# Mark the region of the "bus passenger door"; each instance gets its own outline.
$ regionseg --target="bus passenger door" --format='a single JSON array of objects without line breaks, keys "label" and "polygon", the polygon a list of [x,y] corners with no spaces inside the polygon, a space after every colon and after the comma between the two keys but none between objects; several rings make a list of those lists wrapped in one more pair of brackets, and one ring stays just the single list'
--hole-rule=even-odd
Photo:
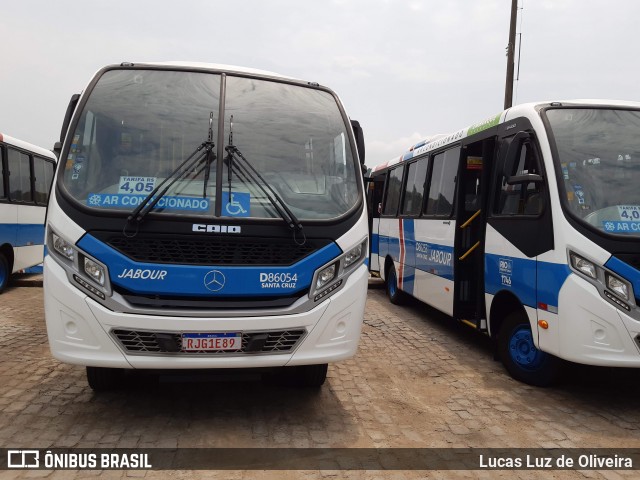
[{"label": "bus passenger door", "polygon": [[379,248],[379,240],[380,218],[386,175],[379,175],[367,179],[367,198],[368,216],[370,237],[369,246],[369,270],[375,273],[380,271]]},{"label": "bus passenger door", "polygon": [[485,236],[486,230],[486,211],[488,203],[488,194],[496,142],[495,138],[491,137],[468,145],[463,148],[458,176],[458,185],[456,203],[456,216],[457,220],[454,247],[454,270],[455,274],[454,291],[454,317],[481,330],[486,330],[484,270]]}]

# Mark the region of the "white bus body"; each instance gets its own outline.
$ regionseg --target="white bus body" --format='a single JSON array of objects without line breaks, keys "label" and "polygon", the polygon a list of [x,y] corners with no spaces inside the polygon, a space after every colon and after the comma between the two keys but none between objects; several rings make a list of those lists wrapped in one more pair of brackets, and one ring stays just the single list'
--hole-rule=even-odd
[{"label": "white bus body", "polygon": [[496,341],[497,352],[509,372],[518,380],[544,386],[558,379],[562,359],[589,365],[640,367],[640,192],[637,187],[640,169],[640,103],[598,100],[522,104],[476,125],[448,135],[437,136],[417,144],[399,158],[373,169],[369,179],[369,202],[372,215],[371,267],[386,281],[391,300],[397,302],[406,293],[492,336]]},{"label": "white bus body", "polygon": [[55,168],[56,159],[53,153],[42,148],[0,133],[0,294],[7,285],[11,274],[26,271],[42,263],[44,252],[44,223],[47,200]]},{"label": "white bus body", "polygon": [[325,380],[327,363],[349,358],[356,353],[363,318],[368,276],[366,261],[368,234],[363,185],[358,149],[364,148],[358,122],[350,122],[335,94],[325,87],[256,70],[208,64],[125,64],[106,67],[97,73],[81,96],[71,100],[61,152],[62,164],[49,205],[47,233],[50,254],[45,261],[45,312],[51,351],[58,360],[86,366],[89,383],[96,390],[117,386],[122,369],[156,369],[294,367],[282,370],[299,383],[318,386]]}]

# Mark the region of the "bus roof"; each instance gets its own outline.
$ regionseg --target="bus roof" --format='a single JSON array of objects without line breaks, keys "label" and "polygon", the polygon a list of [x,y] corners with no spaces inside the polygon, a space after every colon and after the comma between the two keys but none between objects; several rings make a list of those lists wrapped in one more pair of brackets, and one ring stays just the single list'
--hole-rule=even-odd
[{"label": "bus roof", "polygon": [[[284,80],[301,81],[302,80],[269,71],[245,67],[223,64],[200,62],[170,61],[164,62],[130,62],[130,65],[137,66],[160,67],[175,67],[183,69],[187,69],[192,68],[208,70],[240,73],[279,78]],[[129,62],[123,62],[123,64],[129,64]]]},{"label": "bus roof", "polygon": [[373,168],[370,174],[375,174],[397,164],[443,146],[457,142],[464,138],[470,136],[514,118],[535,114],[539,108],[552,105],[565,106],[607,106],[640,109],[640,102],[596,99],[580,99],[578,100],[533,102],[515,106],[483,121],[449,134],[440,134],[428,137],[424,140],[413,145],[403,154]]},{"label": "bus roof", "polygon": [[32,152],[36,154],[56,161],[57,159],[53,152],[44,148],[38,146],[2,133],[0,131],[0,142],[17,147],[18,148]]}]

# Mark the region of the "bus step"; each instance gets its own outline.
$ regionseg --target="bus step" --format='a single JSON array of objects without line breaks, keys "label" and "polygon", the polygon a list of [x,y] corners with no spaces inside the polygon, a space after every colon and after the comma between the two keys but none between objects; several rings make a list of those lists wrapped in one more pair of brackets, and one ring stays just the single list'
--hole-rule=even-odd
[{"label": "bus step", "polygon": [[486,319],[475,319],[473,320],[461,319],[461,322],[481,332],[487,332],[487,324]]}]

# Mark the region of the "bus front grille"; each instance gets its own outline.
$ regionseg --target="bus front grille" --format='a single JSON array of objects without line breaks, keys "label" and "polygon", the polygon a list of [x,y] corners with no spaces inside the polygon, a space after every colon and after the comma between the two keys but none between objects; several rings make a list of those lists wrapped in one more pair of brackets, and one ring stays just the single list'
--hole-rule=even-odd
[{"label": "bus front grille", "polygon": [[[138,331],[119,329],[114,329],[112,334],[126,352],[134,354],[166,354],[191,356],[196,355],[226,355],[272,353],[291,353],[306,333],[304,329],[257,332],[243,332],[241,348],[236,350],[198,351],[184,351],[181,346],[182,338],[181,333],[172,332]],[[259,349],[251,347],[252,339],[259,339]]]},{"label": "bus front grille", "polygon": [[329,240],[308,240],[302,245],[296,244],[292,239],[221,236],[194,237],[185,235],[141,234],[131,238],[120,235],[116,236],[102,232],[91,233],[135,262],[189,265],[291,265],[328,244]]}]

